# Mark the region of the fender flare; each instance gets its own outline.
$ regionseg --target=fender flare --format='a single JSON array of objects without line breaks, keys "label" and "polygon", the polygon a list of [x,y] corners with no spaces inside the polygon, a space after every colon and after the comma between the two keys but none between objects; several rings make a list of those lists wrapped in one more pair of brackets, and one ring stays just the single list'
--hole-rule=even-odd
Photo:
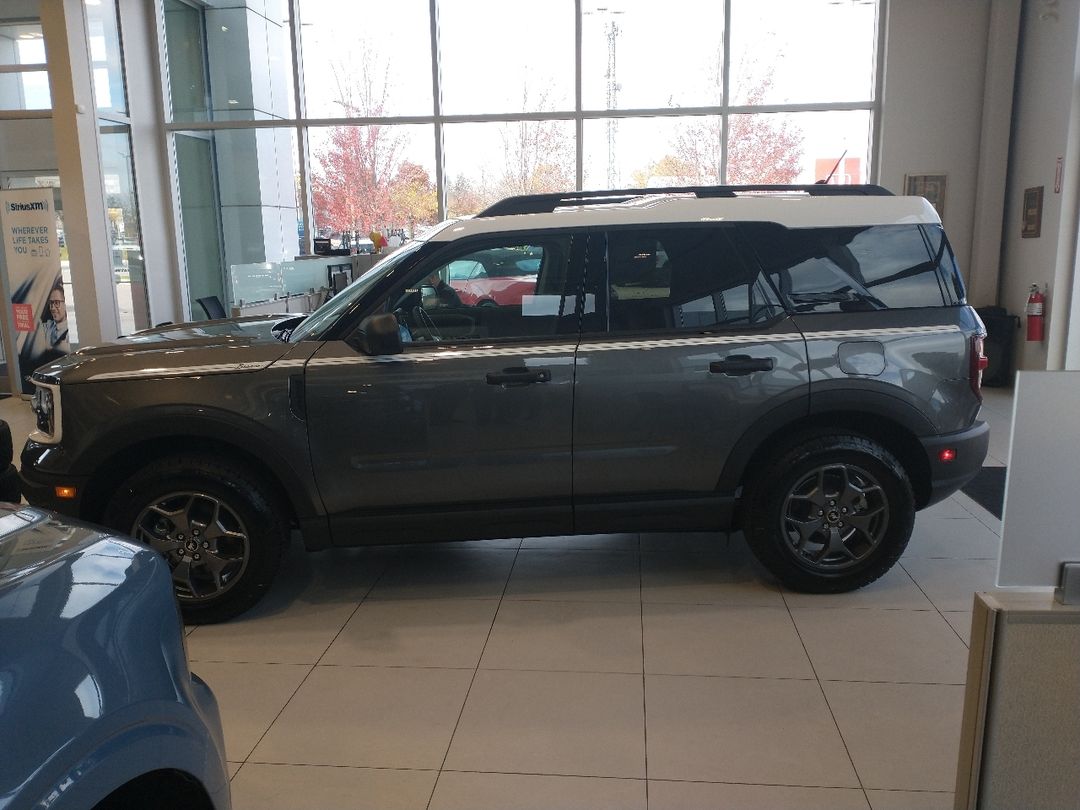
[{"label": "fender flare", "polygon": [[915,437],[936,433],[932,424],[916,407],[891,394],[867,388],[854,390],[850,389],[818,392],[785,403],[765,413],[746,430],[731,450],[721,472],[717,486],[719,492],[734,492],[743,481],[747,467],[758,451],[789,428],[797,430],[801,425],[812,425],[816,419],[827,419],[829,415],[855,412],[865,417],[877,417],[898,426]]},{"label": "fender flare", "polygon": [[162,406],[158,405],[135,411],[95,438],[80,455],[80,474],[89,475],[139,444],[149,441],[205,440],[256,459],[284,490],[299,519],[322,516],[324,512],[309,462],[300,468],[286,460],[275,448],[281,444],[281,437],[272,430],[223,409],[200,407],[196,412],[189,406]]}]

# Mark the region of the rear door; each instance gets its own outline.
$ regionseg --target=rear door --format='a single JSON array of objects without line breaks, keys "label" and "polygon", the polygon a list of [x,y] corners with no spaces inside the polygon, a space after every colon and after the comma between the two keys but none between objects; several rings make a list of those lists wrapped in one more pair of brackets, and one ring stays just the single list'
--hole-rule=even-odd
[{"label": "rear door", "polygon": [[740,242],[741,235],[728,224],[714,224],[614,230],[593,235],[586,286],[587,316],[578,355],[574,416],[574,501],[576,531],[614,530],[630,511],[638,526],[675,527],[725,524],[733,493],[718,491],[720,475],[735,443],[760,419],[781,406],[796,414],[808,410],[808,375],[805,342]]}]

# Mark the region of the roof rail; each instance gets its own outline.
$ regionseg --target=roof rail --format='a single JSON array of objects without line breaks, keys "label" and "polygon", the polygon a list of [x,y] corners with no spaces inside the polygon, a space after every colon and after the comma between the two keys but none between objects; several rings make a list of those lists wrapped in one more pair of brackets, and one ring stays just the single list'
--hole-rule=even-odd
[{"label": "roof rail", "polygon": [[811,185],[726,185],[579,191],[514,196],[498,201],[476,215],[478,217],[493,217],[519,214],[550,213],[559,207],[619,203],[649,195],[674,194],[693,194],[699,198],[724,197],[735,197],[741,194],[760,192],[800,192],[812,196],[892,196],[892,192],[878,185],[846,185],[815,184]]}]

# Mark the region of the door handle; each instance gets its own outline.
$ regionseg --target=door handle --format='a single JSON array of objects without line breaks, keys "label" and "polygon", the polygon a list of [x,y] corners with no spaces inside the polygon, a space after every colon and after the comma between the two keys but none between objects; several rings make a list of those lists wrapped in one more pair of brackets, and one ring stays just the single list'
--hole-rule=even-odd
[{"label": "door handle", "polygon": [[492,385],[520,386],[543,382],[550,382],[552,372],[548,369],[533,369],[522,367],[511,367],[498,372],[487,372],[486,377],[486,383]]},{"label": "door handle", "polygon": [[711,362],[709,368],[709,372],[733,376],[743,376],[760,371],[770,371],[774,368],[775,362],[773,358],[755,358],[748,355],[731,355],[723,360]]}]

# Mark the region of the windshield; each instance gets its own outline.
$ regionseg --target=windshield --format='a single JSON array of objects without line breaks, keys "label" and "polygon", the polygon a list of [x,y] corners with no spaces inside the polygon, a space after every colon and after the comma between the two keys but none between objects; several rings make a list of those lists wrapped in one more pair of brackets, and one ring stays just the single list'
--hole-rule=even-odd
[{"label": "windshield", "polygon": [[416,241],[399,249],[379,262],[306,318],[298,325],[289,338],[289,342],[295,342],[306,339],[323,331],[332,324],[376,283],[399,264],[403,260],[415,252],[425,243],[421,241]]}]

